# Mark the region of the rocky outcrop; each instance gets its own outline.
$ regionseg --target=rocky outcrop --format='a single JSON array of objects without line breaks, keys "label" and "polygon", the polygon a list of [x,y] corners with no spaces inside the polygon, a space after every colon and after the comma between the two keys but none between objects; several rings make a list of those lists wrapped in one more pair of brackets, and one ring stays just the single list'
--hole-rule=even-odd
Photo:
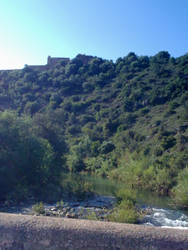
[{"label": "rocky outcrop", "polygon": [[76,249],[83,249],[87,250],[94,249],[102,250],[107,249],[155,249],[163,249],[168,250],[179,249],[183,250],[188,248],[188,231],[186,230],[165,229],[135,225],[106,222],[60,218],[44,217],[40,217],[25,215],[20,215],[0,213],[0,250],[43,250]]}]

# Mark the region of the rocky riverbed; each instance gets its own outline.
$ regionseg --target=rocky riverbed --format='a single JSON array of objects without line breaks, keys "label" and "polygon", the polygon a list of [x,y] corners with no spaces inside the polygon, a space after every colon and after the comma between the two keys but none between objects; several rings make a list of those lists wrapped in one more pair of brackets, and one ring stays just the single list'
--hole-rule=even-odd
[{"label": "rocky riverbed", "polygon": [[[46,216],[66,218],[85,219],[99,220],[102,221],[108,220],[108,216],[112,213],[114,208],[116,204],[116,198],[112,196],[96,195],[82,201],[70,200],[62,201],[52,204],[42,203],[41,209],[39,209],[42,215]],[[174,210],[151,207],[143,206],[145,207],[138,207],[141,218],[139,223],[148,226],[169,227],[183,229],[188,229],[188,214],[184,214],[183,212]],[[0,204],[0,212],[12,213],[16,214],[35,215],[33,216],[41,214],[37,210],[32,208],[37,204],[33,200],[32,202],[19,204]]]},{"label": "rocky riverbed", "polygon": [[[71,218],[88,219],[86,218],[92,219],[105,220],[105,219],[112,211],[116,203],[116,198],[111,196],[108,196],[96,195],[86,200],[80,201],[67,201],[65,202],[61,201],[54,204],[48,204],[44,203],[42,206],[43,209],[42,214],[46,216],[64,217]],[[36,215],[38,214],[34,208],[33,210],[33,206],[36,204],[34,203],[29,203],[31,204],[27,204],[13,205],[14,206],[9,205],[5,205],[1,206],[0,211],[2,212],[6,212],[20,214],[32,215]]]}]

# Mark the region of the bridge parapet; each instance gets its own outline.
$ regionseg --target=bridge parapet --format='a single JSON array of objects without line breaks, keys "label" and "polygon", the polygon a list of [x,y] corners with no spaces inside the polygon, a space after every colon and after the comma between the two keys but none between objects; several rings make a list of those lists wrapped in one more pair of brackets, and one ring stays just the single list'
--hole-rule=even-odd
[{"label": "bridge parapet", "polygon": [[99,250],[112,249],[132,249],[136,250],[149,249],[161,250],[162,249],[166,250],[181,249],[181,250],[188,249],[188,230],[165,229],[160,228],[137,225],[115,223],[84,220],[55,218],[49,217],[8,214],[4,213],[0,213],[0,250],[6,250],[51,250],[69,249],[76,250],[86,250],[95,249]]}]

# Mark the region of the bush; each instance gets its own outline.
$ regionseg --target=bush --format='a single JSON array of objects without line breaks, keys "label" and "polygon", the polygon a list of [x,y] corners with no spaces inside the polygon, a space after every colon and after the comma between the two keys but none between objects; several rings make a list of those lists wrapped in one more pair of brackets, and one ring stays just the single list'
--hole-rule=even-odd
[{"label": "bush", "polygon": [[43,202],[38,202],[40,203],[36,203],[36,204],[32,206],[32,211],[37,214],[45,214],[45,211]]},{"label": "bush", "polygon": [[179,108],[179,104],[175,101],[174,101],[170,103],[169,106],[169,110],[173,110],[177,108],[178,106]]},{"label": "bush", "polygon": [[163,149],[160,147],[156,147],[154,150],[154,155],[157,156],[161,156],[163,153]]},{"label": "bush", "polygon": [[98,218],[95,212],[93,211],[94,212],[90,212],[86,217],[86,219],[91,220],[96,220],[94,221],[98,220]]},{"label": "bush", "polygon": [[29,118],[18,117],[15,113],[12,113],[7,111],[7,112],[0,113],[0,136],[1,140],[0,149],[0,199],[6,199],[6,197],[13,194],[15,200],[19,200],[27,198],[28,191],[33,195],[38,193],[38,189],[43,190],[49,182],[51,180],[56,181],[52,178],[56,175],[54,165],[52,164],[54,160],[54,152],[51,146],[47,140],[35,135],[31,128],[32,124]]},{"label": "bush", "polygon": [[140,115],[144,115],[148,113],[149,113],[150,109],[148,108],[144,108],[140,110]]},{"label": "bush", "polygon": [[115,148],[114,144],[110,141],[104,141],[100,148],[100,153],[102,154],[106,154],[114,150]]},{"label": "bush", "polygon": [[181,118],[183,121],[188,119],[188,102],[186,102],[186,104],[184,106],[183,112],[181,114]]},{"label": "bush", "polygon": [[63,208],[64,207],[64,203],[62,199],[60,202],[59,200],[56,204],[58,208]]},{"label": "bush", "polygon": [[119,203],[123,202],[122,201],[127,203],[125,204],[131,204],[129,205],[134,206],[136,202],[136,195],[135,191],[134,191],[131,189],[120,189],[115,195]]},{"label": "bush", "polygon": [[124,223],[129,223],[134,224],[132,223],[137,223],[139,218],[137,211],[134,209],[130,209],[125,206],[126,207],[119,208],[114,210],[114,212],[108,216],[108,220],[110,221]]},{"label": "bush", "polygon": [[136,201],[136,192],[131,189],[122,189],[117,192],[116,195],[118,203],[118,205],[111,214],[110,214],[108,219],[111,221],[117,222],[128,223],[137,223],[139,218],[139,214],[135,207]]},{"label": "bush", "polygon": [[174,201],[177,206],[181,208],[186,209],[188,210],[188,167],[187,167],[180,173],[178,177],[178,181],[177,185],[173,188],[172,193]]},{"label": "bush", "polygon": [[108,217],[108,218],[110,221],[126,223],[137,223],[139,218],[139,214],[135,207],[136,201],[136,193],[131,189],[121,189],[123,190],[119,190],[116,194],[118,205],[114,210]]},{"label": "bush", "polygon": [[176,139],[172,136],[164,136],[162,139],[161,145],[164,150],[166,150],[172,147],[176,144]]}]

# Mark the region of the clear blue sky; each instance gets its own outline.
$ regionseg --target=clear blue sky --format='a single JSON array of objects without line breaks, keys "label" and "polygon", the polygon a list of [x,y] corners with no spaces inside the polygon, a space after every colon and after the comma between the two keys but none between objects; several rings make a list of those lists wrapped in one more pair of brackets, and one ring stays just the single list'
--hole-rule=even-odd
[{"label": "clear blue sky", "polygon": [[162,50],[168,50],[172,56],[178,57],[188,52],[188,0],[0,0],[0,69],[7,68],[21,68],[26,64],[45,64],[47,55],[73,58],[79,53],[101,57],[115,60],[119,57],[123,57],[132,51],[139,55],[153,55]]}]

